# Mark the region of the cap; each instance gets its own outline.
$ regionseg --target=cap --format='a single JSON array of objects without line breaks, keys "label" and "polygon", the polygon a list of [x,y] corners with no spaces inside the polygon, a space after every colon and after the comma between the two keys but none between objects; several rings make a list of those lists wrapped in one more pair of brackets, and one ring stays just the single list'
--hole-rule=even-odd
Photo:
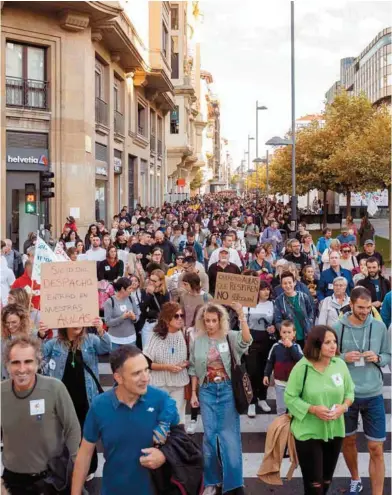
[{"label": "cap", "polygon": [[375,242],[371,239],[369,239],[365,241],[364,244],[365,245],[375,245]]}]

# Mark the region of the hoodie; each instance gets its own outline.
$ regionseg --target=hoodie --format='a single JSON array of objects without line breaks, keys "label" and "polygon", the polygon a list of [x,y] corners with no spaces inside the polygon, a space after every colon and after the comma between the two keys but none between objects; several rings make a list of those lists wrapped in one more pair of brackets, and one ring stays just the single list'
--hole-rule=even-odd
[{"label": "hoodie", "polygon": [[355,363],[346,363],[355,385],[355,398],[365,398],[374,397],[382,394],[383,388],[383,376],[381,368],[391,363],[391,350],[390,331],[387,331],[384,323],[374,319],[370,314],[364,323],[358,326],[354,325],[350,322],[349,317],[352,313],[348,311],[334,326],[338,339],[338,344],[340,352],[340,357],[345,361],[345,354],[352,351],[358,351],[363,352],[371,350],[376,354],[380,356],[380,363],[365,362],[364,366],[355,366]]},{"label": "hoodie", "polygon": [[15,280],[11,287],[12,288],[22,288],[26,290],[30,295],[32,292],[32,304],[35,309],[40,310],[40,284],[34,281],[30,278],[25,270],[23,275]]}]

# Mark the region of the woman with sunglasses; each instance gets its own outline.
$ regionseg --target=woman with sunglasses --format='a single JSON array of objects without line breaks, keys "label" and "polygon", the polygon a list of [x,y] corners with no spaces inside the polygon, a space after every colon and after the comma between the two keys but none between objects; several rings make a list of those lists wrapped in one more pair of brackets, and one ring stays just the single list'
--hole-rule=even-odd
[{"label": "woman with sunglasses", "polygon": [[186,402],[184,396],[184,388],[189,382],[187,354],[187,348],[185,339],[182,331],[184,324],[184,315],[179,304],[174,302],[167,302],[162,306],[157,323],[154,328],[152,336],[144,353],[149,363],[151,370],[151,379],[150,384],[164,390],[175,400],[180,418],[180,423],[185,424],[185,410]]},{"label": "woman with sunglasses", "polygon": [[352,272],[358,268],[358,262],[356,256],[352,254],[352,252],[350,244],[346,243],[345,243],[341,245],[340,250],[341,253],[340,264],[341,267],[348,270]]},{"label": "woman with sunglasses", "polygon": [[253,396],[253,400],[248,409],[248,416],[252,418],[256,416],[256,403],[260,407],[263,412],[268,413],[272,410],[266,401],[268,388],[263,383],[264,371],[272,345],[276,342],[275,336],[274,317],[274,304],[271,297],[272,291],[268,282],[262,280],[260,281],[258,302],[255,308],[244,308],[244,313],[247,319],[253,341],[245,358],[248,373],[252,384]]},{"label": "woman with sunglasses", "polygon": [[170,298],[166,285],[164,272],[159,269],[155,269],[151,273],[146,285],[146,289],[142,291],[141,304],[140,303],[141,317],[140,327],[142,326],[142,342],[143,350],[147,346],[152,334],[153,329],[158,320],[159,314],[164,303],[169,302]]}]

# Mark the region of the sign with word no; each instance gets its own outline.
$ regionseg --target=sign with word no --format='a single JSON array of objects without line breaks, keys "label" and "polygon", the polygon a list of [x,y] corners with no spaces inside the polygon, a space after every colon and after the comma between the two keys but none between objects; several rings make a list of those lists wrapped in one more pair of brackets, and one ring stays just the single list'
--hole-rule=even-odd
[{"label": "sign with word no", "polygon": [[221,304],[228,304],[233,302],[237,302],[241,304],[245,307],[256,307],[258,301],[260,281],[258,277],[226,273],[221,272],[217,274],[217,278],[215,292],[214,301]]}]

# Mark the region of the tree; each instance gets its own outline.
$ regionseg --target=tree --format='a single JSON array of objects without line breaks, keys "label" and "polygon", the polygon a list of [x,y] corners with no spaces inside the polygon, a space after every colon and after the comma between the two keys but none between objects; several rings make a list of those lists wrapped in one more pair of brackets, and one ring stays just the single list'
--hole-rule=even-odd
[{"label": "tree", "polygon": [[258,165],[255,171],[248,175],[245,181],[248,190],[254,189],[258,192],[266,192],[266,165]]},{"label": "tree", "polygon": [[[385,184],[390,171],[386,172],[386,162],[390,167],[390,118],[387,110],[374,108],[364,95],[350,96],[344,92],[337,96],[332,105],[327,105],[324,113],[325,125],[321,128],[317,122],[297,133],[296,142],[296,192],[300,195],[312,189],[318,189],[324,192],[324,205],[328,189],[347,194],[347,212],[350,213],[351,191],[376,190],[381,183]],[[271,184],[274,191],[281,193],[291,193],[291,145],[279,150],[275,153],[271,163]],[[369,165],[372,164],[383,172],[374,172]],[[324,225],[326,222],[326,208],[324,208]]]},{"label": "tree", "polygon": [[204,179],[202,171],[199,169],[196,173],[193,179],[190,184],[190,189],[193,191],[199,189],[199,193],[200,192],[200,188],[204,185]]}]

